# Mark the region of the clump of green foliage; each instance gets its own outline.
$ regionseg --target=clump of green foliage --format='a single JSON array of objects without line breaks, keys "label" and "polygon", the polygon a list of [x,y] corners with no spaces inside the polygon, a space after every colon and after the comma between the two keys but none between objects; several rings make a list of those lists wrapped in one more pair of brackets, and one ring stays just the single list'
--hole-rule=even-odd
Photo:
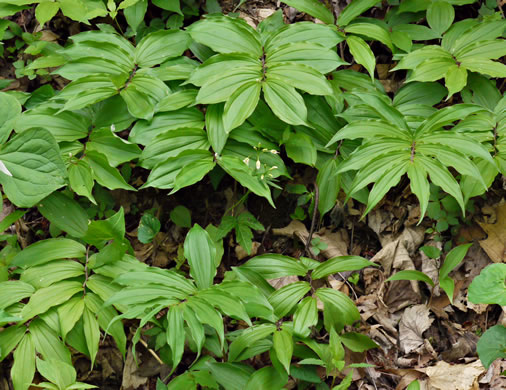
[{"label": "clump of green foliage", "polygon": [[[352,328],[361,320],[357,307],[346,294],[324,286],[329,275],[377,265],[359,256],[336,257],[325,261],[272,254],[258,255],[216,277],[224,253],[223,238],[233,232],[238,243],[251,254],[253,231],[263,231],[265,227],[248,212],[226,215],[218,226],[191,225],[191,212],[178,206],[171,214],[172,221],[189,230],[175,268],[162,269],[139,262],[126,235],[124,210],[115,210],[108,190],[141,191],[149,187],[174,193],[210,177],[214,186],[227,175],[246,190],[242,202],[251,194],[264,198],[274,207],[279,189],[300,195],[293,218],[306,220],[305,205],[322,217],[334,208],[340,191],[364,204],[364,217],[405,177],[420,206],[420,219],[446,217],[433,227],[440,234],[456,224],[474,197],[485,193],[498,175],[506,175],[506,101],[495,80],[506,77],[506,66],[498,60],[506,54],[505,21],[494,2],[484,1],[477,18],[454,21],[456,7],[476,2],[471,0],[410,1],[389,0],[383,20],[360,16],[379,3],[375,0],[353,0],[337,17],[318,0],[292,0],[283,2],[323,21],[286,24],[280,9],[254,28],[235,15],[222,15],[216,1],[206,1],[207,14],[198,21],[199,7],[194,1],[128,0],[61,0],[55,1],[7,0],[0,3],[0,18],[35,7],[35,16],[42,27],[61,14],[86,25],[98,17],[109,17],[116,24],[98,24],[90,30],[70,36],[67,46],[42,41],[37,34],[23,33],[12,21],[0,20],[1,55],[13,57],[25,50],[17,65],[18,75],[50,78],[52,74],[70,81],[59,92],[46,85],[31,93],[0,92],[0,180],[3,196],[18,208],[0,223],[2,232],[34,207],[50,222],[50,236],[22,249],[15,235],[3,234],[0,259],[0,361],[13,354],[11,377],[15,390],[29,389],[37,370],[46,380],[39,387],[62,390],[94,387],[77,381],[69,347],[89,357],[93,368],[102,334],[110,334],[124,357],[128,348],[122,318],[139,321],[132,343],[134,350],[142,335],[149,336],[150,346],[172,370],[170,379],[157,385],[157,389],[281,389],[292,378],[303,388],[347,390],[353,371],[342,377],[342,370],[369,366],[365,363],[345,365],[345,349],[361,353],[378,345]],[[471,302],[505,305],[504,264],[486,267],[468,288]],[[485,332],[477,348],[484,366],[505,355],[505,328],[498,324]],[[390,54],[397,65],[392,69],[405,83],[394,93],[388,93],[375,77],[377,47]],[[452,301],[455,282],[448,275],[463,259],[470,245],[459,245],[447,253],[437,281]],[[285,184],[294,163],[310,166],[318,171],[314,191]],[[139,224],[139,241],[152,243],[162,226],[152,212],[145,212]],[[419,280],[434,286],[436,282],[419,271],[401,271],[389,280]],[[256,370],[245,361],[266,352],[271,364]],[[268,279],[293,276],[300,279],[275,291]],[[164,11],[147,25],[146,11],[152,5]],[[147,178],[141,187],[131,180],[133,167]],[[368,74],[341,68],[353,62],[363,67]],[[315,255],[326,247],[315,238],[311,254]],[[184,371],[180,364],[186,353],[194,362]],[[241,324],[230,332],[223,322]],[[118,16],[123,17],[129,28],[121,29]],[[324,378],[317,374],[318,367],[324,367]]]}]

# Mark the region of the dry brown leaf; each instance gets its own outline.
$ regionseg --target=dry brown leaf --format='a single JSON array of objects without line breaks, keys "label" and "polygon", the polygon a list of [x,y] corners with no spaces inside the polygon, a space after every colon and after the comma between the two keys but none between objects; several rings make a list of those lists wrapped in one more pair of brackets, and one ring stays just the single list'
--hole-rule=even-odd
[{"label": "dry brown leaf", "polygon": [[434,319],[430,317],[430,309],[425,305],[416,305],[404,310],[399,325],[399,341],[402,351],[406,354],[416,350],[423,345],[423,333],[429,328]]},{"label": "dry brown leaf", "polygon": [[122,388],[123,390],[127,390],[148,389],[148,378],[146,377],[140,376],[136,373],[138,368],[133,355],[131,348],[128,348],[125,364],[123,369]]},{"label": "dry brown leaf", "polygon": [[286,276],[278,278],[267,280],[269,284],[275,288],[276,289],[280,289],[280,288],[292,283],[298,282],[299,280],[300,279],[296,276],[292,275],[293,276]]},{"label": "dry brown leaf", "polygon": [[461,364],[451,365],[443,361],[438,362],[435,366],[429,367],[424,370],[429,379],[428,380],[429,389],[440,390],[478,390],[479,386],[478,381],[480,376],[486,371],[479,360],[468,364]]},{"label": "dry brown leaf", "polygon": [[488,234],[488,238],[479,242],[481,246],[485,251],[493,262],[506,262],[506,203],[502,203],[495,208],[496,219],[495,223],[486,223],[477,221],[483,230]]}]

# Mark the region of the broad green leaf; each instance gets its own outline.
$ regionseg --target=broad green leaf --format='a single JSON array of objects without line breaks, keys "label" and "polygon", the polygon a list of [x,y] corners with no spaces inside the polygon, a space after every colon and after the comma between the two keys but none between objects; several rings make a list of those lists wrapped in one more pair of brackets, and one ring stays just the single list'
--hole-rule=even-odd
[{"label": "broad green leaf", "polygon": [[238,337],[230,344],[229,349],[228,362],[234,362],[240,360],[240,354],[246,349],[254,345],[258,342],[268,337],[276,330],[276,326],[272,324],[263,324],[259,325],[256,325],[243,330],[240,336]]},{"label": "broad green leaf", "polygon": [[332,12],[323,4],[317,0],[283,0],[282,2],[298,10],[316,18],[328,24],[334,24],[334,17]]},{"label": "broad green leaf", "polygon": [[400,62],[391,70],[393,71],[401,69],[413,69],[417,67],[425,61],[452,61],[452,55],[448,51],[444,49],[439,46],[433,45],[427,45],[419,49],[413,51],[402,58]]},{"label": "broad green leaf", "polygon": [[182,55],[185,50],[190,46],[190,38],[188,32],[177,30],[160,30],[147,35],[140,41],[135,50],[135,62],[141,67],[152,67],[161,63],[168,59]]},{"label": "broad green leaf", "polygon": [[403,139],[408,139],[409,134],[401,129],[386,122],[387,121],[371,120],[367,120],[363,121],[357,121],[348,124],[339,130],[326,145],[327,147],[336,142],[343,139],[355,139],[359,138],[370,139],[378,137],[389,137]]},{"label": "broad green leaf", "polygon": [[340,336],[342,343],[349,349],[354,352],[363,352],[370,349],[380,347],[376,343],[367,336],[360,333],[352,332],[347,332]]},{"label": "broad green leaf", "polygon": [[100,153],[94,151],[86,152],[84,159],[90,166],[93,172],[94,179],[101,185],[112,190],[113,189],[122,189],[135,191],[135,188],[127,184],[119,172],[108,163],[106,156]]},{"label": "broad green leaf", "polygon": [[115,279],[115,282],[123,285],[131,285],[133,286],[154,284],[177,289],[187,294],[194,294],[196,291],[195,287],[190,280],[173,271],[159,269],[157,268],[148,268],[143,271],[131,271],[123,273]]},{"label": "broad green leaf", "polygon": [[229,133],[233,129],[239,126],[252,114],[256,107],[260,96],[261,84],[259,81],[252,81],[244,84],[236,90],[234,92],[226,102],[223,114],[223,124],[225,132]]},{"label": "broad green leaf", "polygon": [[21,281],[28,283],[38,289],[41,288],[46,287],[58,281],[84,275],[84,266],[78,262],[66,260],[58,260],[37,266],[32,266],[24,270],[20,278]]},{"label": "broad green leaf", "polygon": [[147,244],[151,242],[159,231],[161,226],[160,221],[156,217],[149,213],[144,213],[140,221],[138,228],[138,238],[141,243]]},{"label": "broad green leaf", "polygon": [[474,278],[468,290],[468,300],[476,304],[480,303],[497,304],[501,306],[506,306],[506,288],[504,281],[506,278],[506,265],[502,263],[498,263],[496,264],[492,264],[484,268],[478,276]]},{"label": "broad green leaf", "polygon": [[455,61],[453,59],[445,58],[429,58],[416,67],[410,75],[407,81],[409,82],[413,81],[430,82],[438,80],[444,77],[452,65],[455,65]]},{"label": "broad green leaf", "polygon": [[99,325],[95,314],[86,306],[83,313],[83,321],[84,331],[87,347],[90,354],[91,362],[91,367],[93,367],[98,350],[100,338],[100,334]]},{"label": "broad green leaf", "polygon": [[183,167],[176,177],[175,177],[173,190],[169,193],[172,194],[174,193],[182,188],[189,186],[198,182],[203,179],[203,177],[213,169],[216,164],[216,162],[213,157],[210,156],[205,159],[199,161],[195,161]]},{"label": "broad green leaf", "polygon": [[[4,217],[4,218],[0,223],[0,233],[4,232],[7,229],[14,223],[25,215],[28,210],[24,211],[20,210],[16,210],[8,215]],[[2,210],[1,205],[0,207],[0,213]]]},{"label": "broad green leaf", "polygon": [[330,159],[319,169],[316,181],[316,185],[318,186],[319,192],[318,210],[320,214],[320,219],[335,206],[338,194],[341,187],[340,184],[340,177],[337,171],[337,159]]},{"label": "broad green leaf", "polygon": [[70,239],[62,238],[53,238],[39,241],[27,247],[16,255],[11,261],[11,265],[24,268],[30,266],[40,265],[56,259],[73,258],[81,258],[85,256],[86,248],[82,244]]},{"label": "broad green leaf", "polygon": [[321,264],[313,270],[312,275],[311,275],[313,279],[320,279],[325,277],[329,275],[347,271],[358,271],[366,267],[371,266],[378,266],[378,265],[362,257],[358,256],[338,256],[330,259]]},{"label": "broad green leaf", "polygon": [[134,85],[130,84],[127,88],[121,90],[120,94],[123,99],[127,105],[130,114],[134,117],[147,120],[152,120],[155,110],[156,103],[155,100],[145,93],[141,91]]},{"label": "broad green leaf", "polygon": [[231,363],[207,362],[206,365],[209,369],[215,380],[227,390],[244,390],[247,383],[251,375],[255,371],[250,366],[241,364]]},{"label": "broad green leaf", "polygon": [[60,192],[54,192],[46,198],[39,202],[38,207],[39,212],[54,225],[74,237],[83,237],[86,233],[88,229],[88,216],[84,209],[74,200]]},{"label": "broad green leaf", "polygon": [[42,26],[53,18],[59,10],[60,6],[58,2],[42,2],[37,5],[35,11],[35,15],[37,19],[41,26]]},{"label": "broad green leaf", "polygon": [[183,317],[191,333],[191,335],[197,347],[197,358],[199,357],[205,341],[205,336],[203,324],[198,320],[193,310],[188,307],[188,305],[184,305],[183,312]]},{"label": "broad green leaf", "polygon": [[172,222],[173,222],[178,226],[182,227],[191,228],[191,213],[189,209],[184,206],[180,205],[177,205],[170,213],[170,218]]},{"label": "broad green leaf", "polygon": [[217,334],[220,341],[220,347],[222,351],[225,339],[224,333],[224,329],[223,320],[220,314],[211,306],[205,301],[195,296],[190,296],[187,301],[189,306],[195,313],[197,317],[202,324],[206,324],[215,330]]},{"label": "broad green leaf", "polygon": [[250,378],[246,385],[245,390],[279,390],[283,389],[288,381],[288,377],[286,375],[282,375],[277,371],[275,367],[271,366],[267,366],[261,368],[253,373]]},{"label": "broad green leaf", "polygon": [[153,4],[157,5],[156,6],[166,10],[169,11],[177,13],[181,15],[183,15],[180,8],[180,2],[177,0],[153,0]]},{"label": "broad green leaf", "polygon": [[255,271],[261,275],[266,279],[272,279],[287,276],[297,275],[298,276],[302,276],[306,275],[307,271],[306,267],[302,263],[295,259],[290,257],[277,254],[265,254],[256,256],[249,260],[238,269],[245,269]]},{"label": "broad green leaf", "polygon": [[167,342],[171,349],[172,365],[172,372],[174,371],[180,362],[184,352],[185,336],[184,327],[183,306],[179,305],[174,305],[169,308],[167,315],[167,330],[166,332]]},{"label": "broad green leaf", "polygon": [[420,390],[420,382],[417,380],[415,380],[411,382],[406,389],[407,390]]},{"label": "broad green leaf", "polygon": [[265,100],[276,116],[285,122],[294,125],[307,125],[307,110],[302,96],[292,87],[276,81],[274,80],[267,80],[262,86]]},{"label": "broad green leaf", "polygon": [[286,153],[294,162],[314,166],[316,162],[317,158],[317,150],[310,137],[305,134],[301,133],[292,133],[289,137],[285,144]]},{"label": "broad green leaf", "polygon": [[431,278],[430,278],[424,273],[419,271],[413,270],[403,270],[396,273],[388,278],[387,281],[406,280],[412,280],[421,281],[425,282],[431,286],[434,287],[434,283]]},{"label": "broad green leaf", "polygon": [[386,29],[379,25],[371,23],[358,22],[347,26],[344,30],[348,33],[356,34],[364,36],[381,42],[387,46],[391,50],[393,50],[393,46],[392,41],[388,32]]},{"label": "broad green leaf", "polygon": [[57,308],[61,332],[62,337],[64,341],[67,335],[74,327],[79,319],[82,317],[84,309],[84,301],[82,297],[74,297]]},{"label": "broad green leaf", "polygon": [[340,27],[344,27],[348,25],[351,21],[364,12],[378,3],[374,0],[355,0],[349,4],[339,15],[337,19],[337,23]]},{"label": "broad green leaf", "polygon": [[340,314],[339,323],[351,325],[356,321],[360,320],[360,316],[359,312],[357,308],[353,302],[348,296],[341,292],[330,288],[321,288],[316,291],[317,297],[321,299],[324,305],[329,305],[335,308]]},{"label": "broad green leaf", "polygon": [[467,83],[467,71],[465,67],[459,66],[455,64],[450,66],[445,76],[445,85],[448,89],[448,93],[447,100],[454,94],[461,91],[465,87]]},{"label": "broad green leaf", "polygon": [[391,124],[401,129],[408,129],[408,127],[404,116],[394,107],[390,103],[389,99],[384,99],[380,95],[373,93],[364,93],[359,94],[360,99],[373,108],[386,122]]},{"label": "broad green leaf", "polygon": [[282,46],[271,48],[266,52],[266,64],[267,68],[276,65],[288,65],[292,64],[305,65],[310,67],[321,74],[325,74],[335,70],[340,66],[349,64],[338,56],[336,51],[332,49],[328,49],[316,44],[305,42],[298,42],[296,43],[289,43]]},{"label": "broad green leaf", "polygon": [[18,344],[22,339],[26,333],[26,327],[22,325],[23,326],[11,326],[4,329],[0,334],[0,345],[2,345],[2,348],[0,348],[0,362],[7,357],[10,353]]},{"label": "broad green leaf", "polygon": [[193,89],[184,89],[170,94],[165,97],[159,101],[156,107],[156,112],[173,111],[192,105],[195,101],[198,91],[199,90]]},{"label": "broad green leaf", "polygon": [[271,294],[268,299],[274,309],[275,315],[279,318],[286,316],[293,308],[304,296],[312,287],[306,282],[302,281],[297,282],[291,283],[282,287]]},{"label": "broad green leaf", "polygon": [[190,274],[194,279],[199,289],[202,290],[211,287],[213,284],[214,277],[216,274],[216,268],[214,260],[216,252],[215,246],[207,232],[198,225],[196,224],[188,233],[184,243],[184,252],[190,267]]},{"label": "broad green leaf", "polygon": [[43,358],[47,360],[54,359],[62,361],[71,364],[71,355],[69,351],[61,341],[56,333],[40,318],[36,318],[30,322],[29,330],[33,340],[37,352],[42,355]]},{"label": "broad green leaf", "polygon": [[66,170],[60,155],[60,150],[54,138],[46,129],[32,129],[19,134],[1,148],[0,155],[0,182],[3,186],[3,190],[9,199],[18,207],[31,207],[39,201],[65,184]]},{"label": "broad green leaf", "polygon": [[236,297],[235,297],[224,290],[216,288],[210,288],[199,292],[198,297],[203,299],[214,307],[218,308],[222,312],[228,316],[235,318],[240,319],[246,323],[250,326],[252,325],[247,313],[242,302],[238,302]]},{"label": "broad green leaf", "polygon": [[455,13],[454,9],[452,5],[445,1],[432,1],[427,9],[427,21],[432,30],[436,31],[441,36],[452,24],[455,17]]},{"label": "broad green leaf", "polygon": [[205,132],[201,129],[183,128],[184,129],[171,130],[159,135],[150,143],[144,148],[141,154],[139,164],[142,168],[152,169],[156,164],[165,162],[169,158],[175,157],[185,150],[194,150],[198,149],[207,150],[210,146]]},{"label": "broad green leaf", "polygon": [[113,239],[119,241],[123,240],[125,233],[125,222],[124,209],[121,207],[119,211],[107,219],[103,220],[95,220],[90,222],[86,236],[83,239],[87,242],[94,244]]},{"label": "broad green leaf", "polygon": [[0,92],[0,143],[4,144],[7,140],[11,132],[15,125],[16,120],[21,113],[21,105],[15,97],[4,92]]},{"label": "broad green leaf", "polygon": [[333,93],[333,91],[326,79],[318,71],[307,65],[296,63],[282,63],[269,66],[266,74],[267,80],[276,80],[314,95],[329,95]]},{"label": "broad green leaf", "polygon": [[95,151],[106,156],[108,161],[111,166],[115,167],[125,162],[130,161],[139,157],[141,153],[140,148],[136,145],[121,138],[116,135],[108,128],[93,130],[86,145],[86,151]]},{"label": "broad green leaf", "polygon": [[[85,83],[80,86],[83,90],[75,94],[71,95],[69,99],[64,106],[63,110],[70,111],[78,110],[84,108],[88,106],[102,101],[116,95],[118,92],[116,88],[112,82],[108,82],[111,85],[98,88],[95,88],[91,85],[85,87]],[[75,82],[69,85],[73,87]],[[69,87],[67,87],[67,92],[69,92]],[[63,97],[63,93],[59,96]],[[77,80],[78,83],[81,80]]]},{"label": "broad green leaf", "polygon": [[287,44],[299,43],[304,42],[319,45],[329,49],[334,47],[340,42],[344,40],[344,36],[338,32],[335,26],[314,23],[312,22],[296,22],[298,23],[289,24],[283,27],[269,37],[265,44],[265,48],[266,52],[275,52],[273,49]]},{"label": "broad green leaf", "polygon": [[477,344],[477,351],[483,366],[487,369],[497,359],[502,359],[506,358],[506,327],[498,324],[487,330],[480,338]]},{"label": "broad green leaf", "polygon": [[393,100],[393,105],[396,107],[409,104],[426,105],[432,106],[440,102],[447,92],[443,86],[436,82],[430,83],[414,82],[412,83],[404,84],[396,93]]},{"label": "broad green leaf", "polygon": [[75,384],[76,378],[76,372],[73,366],[64,362],[55,359],[43,360],[37,358],[37,371],[44,377],[51,382],[56,385],[58,389],[69,389],[71,385]]},{"label": "broad green leaf", "polygon": [[78,195],[88,198],[93,204],[97,204],[92,194],[93,185],[94,187],[93,173],[89,164],[82,160],[78,160],[77,162],[71,163],[68,169],[68,173],[70,185],[71,189]]},{"label": "broad green leaf", "polygon": [[501,36],[504,31],[504,20],[493,20],[475,23],[471,26],[468,23],[467,27],[472,27],[460,32],[451,46],[452,52],[457,52],[471,43],[488,40],[492,40]]},{"label": "broad green leaf", "polygon": [[489,41],[479,41],[464,47],[454,54],[458,61],[463,61],[468,59],[472,60],[474,58],[484,60],[494,59],[498,59],[506,55],[506,49],[503,40],[491,40]]},{"label": "broad green leaf", "polygon": [[297,306],[297,308],[293,316],[293,330],[296,335],[304,338],[309,336],[311,327],[316,325],[318,320],[318,316],[317,303],[315,298],[311,297],[304,297]]},{"label": "broad green leaf", "polygon": [[439,277],[442,278],[448,276],[451,271],[461,263],[467,253],[467,252],[472,245],[473,243],[460,245],[454,248],[446,255],[445,260],[439,271]]},{"label": "broad green leaf", "polygon": [[125,8],[123,13],[128,24],[134,33],[137,33],[138,28],[144,20],[145,15],[147,10],[148,2],[147,0],[140,0],[133,5],[129,7]]},{"label": "broad green leaf", "polygon": [[374,80],[374,73],[376,62],[374,54],[367,43],[361,38],[357,36],[352,35],[347,37],[347,41],[350,51],[354,58],[357,63],[363,65],[370,75],[372,80]]},{"label": "broad green leaf", "polygon": [[69,300],[72,296],[81,291],[83,291],[83,287],[81,283],[74,281],[60,281],[48,287],[42,288],[38,290],[31,296],[29,301],[23,309],[21,313],[24,319],[30,319],[39,314],[45,313],[49,309]]},{"label": "broad green leaf", "polygon": [[32,334],[26,334],[22,339],[15,351],[13,355],[14,359],[14,362],[11,369],[11,376],[13,384],[15,390],[28,390],[31,384],[35,373],[35,346],[32,340]]},{"label": "broad green leaf", "polygon": [[418,166],[418,159],[416,159],[408,165],[407,170],[407,174],[410,181],[410,185],[411,191],[415,194],[419,201],[420,205],[420,222],[422,221],[426,213],[429,201],[430,192],[430,188],[429,183],[427,179],[427,175],[426,171],[422,167]]},{"label": "broad green leaf", "polygon": [[0,309],[4,309],[13,304],[21,301],[25,298],[29,297],[35,292],[35,288],[31,285],[23,281],[15,280],[17,281],[11,280],[13,281],[5,281],[0,283]]},{"label": "broad green leaf", "polygon": [[438,248],[434,246],[430,245],[424,245],[426,246],[422,246],[420,249],[426,256],[432,259],[438,259],[441,255],[441,250]]},{"label": "broad green leaf", "polygon": [[208,105],[207,107],[205,119],[206,123],[207,136],[210,143],[215,153],[221,153],[225,145],[228,138],[228,134],[225,130],[223,120],[223,116],[224,104],[216,104],[212,105]]},{"label": "broad green leaf", "polygon": [[462,60],[461,65],[463,67],[470,71],[485,74],[491,77],[498,78],[506,78],[506,65],[503,64],[497,61],[493,61],[474,57],[468,59]]},{"label": "broad green leaf", "polygon": [[221,53],[245,53],[259,57],[262,55],[262,48],[259,35],[256,31],[243,20],[238,18],[233,18],[221,15],[209,15],[204,19],[192,24],[187,30],[194,40],[209,47],[215,51]]}]

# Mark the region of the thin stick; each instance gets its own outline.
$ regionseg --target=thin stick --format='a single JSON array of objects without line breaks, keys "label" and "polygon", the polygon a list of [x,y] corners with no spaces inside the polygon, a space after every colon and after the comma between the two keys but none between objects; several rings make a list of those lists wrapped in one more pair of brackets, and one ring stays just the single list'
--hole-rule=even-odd
[{"label": "thin stick", "polygon": [[314,183],[315,193],[315,197],[313,213],[311,225],[308,237],[306,243],[305,248],[305,252],[309,257],[313,258],[315,257],[311,251],[310,250],[310,246],[315,227],[316,223],[316,217],[318,212],[319,196],[319,189],[316,183]]}]

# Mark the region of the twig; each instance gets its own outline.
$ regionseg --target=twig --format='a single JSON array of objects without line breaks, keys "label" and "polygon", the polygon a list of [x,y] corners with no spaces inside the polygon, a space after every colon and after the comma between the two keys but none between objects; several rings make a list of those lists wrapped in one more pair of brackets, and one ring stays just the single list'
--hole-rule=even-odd
[{"label": "twig", "polygon": [[148,347],[147,343],[141,338],[139,340],[141,343],[155,359],[159,364],[164,365],[166,365],[165,364],[156,353],[155,351]]}]

